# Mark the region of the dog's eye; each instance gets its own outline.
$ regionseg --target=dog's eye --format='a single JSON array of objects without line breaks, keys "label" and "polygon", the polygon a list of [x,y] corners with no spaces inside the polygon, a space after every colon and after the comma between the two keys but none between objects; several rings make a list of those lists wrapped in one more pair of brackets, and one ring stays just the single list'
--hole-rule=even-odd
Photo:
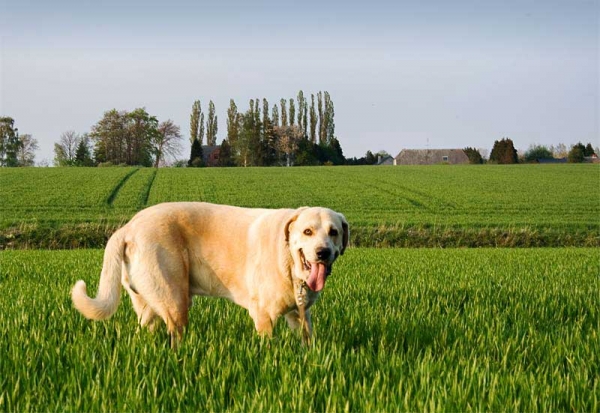
[{"label": "dog's eye", "polygon": [[312,234],[312,230],[310,229],[305,229],[303,233],[305,234],[303,235],[311,236]]},{"label": "dog's eye", "polygon": [[337,230],[332,228],[329,232],[329,236],[333,237],[338,235],[338,231]]}]

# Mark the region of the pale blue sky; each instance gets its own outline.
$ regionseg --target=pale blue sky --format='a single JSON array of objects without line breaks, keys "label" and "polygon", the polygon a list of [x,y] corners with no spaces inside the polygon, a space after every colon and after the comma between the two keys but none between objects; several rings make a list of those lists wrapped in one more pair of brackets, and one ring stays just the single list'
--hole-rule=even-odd
[{"label": "pale blue sky", "polygon": [[302,2],[266,1],[193,2],[183,1],[53,1],[0,0],[0,114],[13,117],[21,133],[31,133],[40,143],[37,160],[53,158],[52,146],[67,129],[85,133],[111,108],[129,110],[143,106],[160,120],[174,119],[188,140],[191,103],[200,98],[205,110],[210,99],[215,102],[219,119],[219,143],[226,134],[226,110],[231,97],[244,112],[250,98],[267,98],[271,104],[294,96],[302,89],[306,96],[324,89],[330,92],[335,106],[336,131],[346,156],[362,156],[368,150],[386,150],[395,156],[403,148],[481,147],[490,150],[494,140],[509,136],[523,150],[533,143],[553,144],[583,141],[599,145],[599,0],[529,1],[309,1]]}]

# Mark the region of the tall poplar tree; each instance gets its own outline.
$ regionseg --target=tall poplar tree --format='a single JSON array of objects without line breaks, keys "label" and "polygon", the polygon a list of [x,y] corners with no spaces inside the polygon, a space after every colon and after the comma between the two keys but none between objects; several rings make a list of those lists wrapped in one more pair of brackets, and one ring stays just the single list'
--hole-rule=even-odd
[{"label": "tall poplar tree", "polygon": [[295,103],[293,98],[290,98],[289,101],[289,125],[292,126],[295,124],[295,114],[296,112],[295,107]]},{"label": "tall poplar tree", "polygon": [[286,103],[286,99],[281,98],[283,99],[280,100],[281,110],[281,126],[283,127],[287,127],[288,125],[287,112]]},{"label": "tall poplar tree", "polygon": [[325,144],[325,119],[323,107],[323,95],[321,91],[317,92],[318,104],[319,126],[319,144]]},{"label": "tall poplar tree", "polygon": [[193,104],[191,113],[190,118],[190,143],[194,143],[194,140],[198,139],[199,133],[199,128],[201,123],[200,119],[201,109],[201,104],[200,100],[196,100]]},{"label": "tall poplar tree", "polygon": [[331,144],[335,136],[334,108],[333,101],[332,101],[329,93],[326,90],[324,94],[325,106],[325,139],[327,144]]},{"label": "tall poplar tree", "polygon": [[310,121],[310,141],[314,144],[316,144],[316,136],[317,120],[318,122],[315,106],[315,95],[311,93]]},{"label": "tall poplar tree", "polygon": [[298,92],[297,99],[298,112],[297,119],[297,124],[301,130],[304,130],[304,125],[303,118],[305,101],[302,89]]},{"label": "tall poplar tree", "polygon": [[229,107],[227,111],[227,139],[232,149],[235,148],[237,141],[239,133],[239,125],[237,117],[238,113],[237,107],[233,99],[230,99],[230,103]]},{"label": "tall poplar tree", "polygon": [[279,125],[279,108],[277,104],[275,104],[272,109],[272,115],[271,120],[274,127],[278,127]]},{"label": "tall poplar tree", "polygon": [[209,102],[208,117],[206,125],[206,130],[207,146],[216,146],[216,138],[218,130],[218,121],[217,116],[215,113],[215,106],[212,100]]}]

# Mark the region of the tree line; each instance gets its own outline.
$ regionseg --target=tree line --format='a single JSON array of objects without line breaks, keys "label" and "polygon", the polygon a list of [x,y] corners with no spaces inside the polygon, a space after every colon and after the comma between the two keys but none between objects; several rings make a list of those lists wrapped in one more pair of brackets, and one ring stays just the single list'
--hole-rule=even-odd
[{"label": "tree line", "polygon": [[[333,164],[344,164],[345,160],[341,146],[335,134],[334,104],[328,91],[311,94],[310,104],[301,89],[295,98],[283,99],[271,106],[266,98],[249,100],[248,110],[241,112],[234,100],[230,99],[226,120],[227,134],[220,145],[218,166],[277,166]],[[188,166],[202,166],[202,147],[204,140],[203,113],[201,107],[201,102],[198,100],[193,103],[190,119],[190,137],[191,149]],[[206,146],[216,146],[217,118],[214,114],[214,104],[210,101],[206,124]]]},{"label": "tree line", "polygon": [[180,143],[181,135],[180,128],[171,119],[159,123],[157,118],[147,113],[146,108],[138,108],[130,112],[113,109],[105,112],[102,118],[92,128],[90,133],[80,135],[73,131],[68,131],[62,134],[59,140],[54,146],[54,164],[60,166],[129,165],[152,166],[157,167],[164,163],[167,156],[177,156],[180,152]]},{"label": "tree line", "polygon": [[579,142],[567,150],[567,146],[561,143],[556,146],[532,145],[520,157],[515,147],[513,141],[509,138],[503,138],[495,141],[488,160],[484,159],[479,150],[471,147],[464,148],[464,151],[468,158],[471,164],[480,164],[484,163],[501,164],[531,163],[546,160],[557,160],[566,161],[570,163],[580,163],[585,161],[585,159],[598,154],[598,149],[594,149],[591,143],[585,145]]}]

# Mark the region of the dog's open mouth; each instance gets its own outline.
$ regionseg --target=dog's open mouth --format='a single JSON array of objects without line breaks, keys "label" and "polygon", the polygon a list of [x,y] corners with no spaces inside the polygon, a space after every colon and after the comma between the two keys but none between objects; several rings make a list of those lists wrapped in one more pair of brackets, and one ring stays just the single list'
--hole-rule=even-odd
[{"label": "dog's open mouth", "polygon": [[309,272],[309,276],[306,282],[309,288],[313,291],[318,292],[322,290],[325,284],[326,279],[331,273],[332,269],[332,265],[327,263],[319,262],[309,262],[306,258],[302,250],[300,248],[300,256],[302,261],[303,267],[305,271]]}]

